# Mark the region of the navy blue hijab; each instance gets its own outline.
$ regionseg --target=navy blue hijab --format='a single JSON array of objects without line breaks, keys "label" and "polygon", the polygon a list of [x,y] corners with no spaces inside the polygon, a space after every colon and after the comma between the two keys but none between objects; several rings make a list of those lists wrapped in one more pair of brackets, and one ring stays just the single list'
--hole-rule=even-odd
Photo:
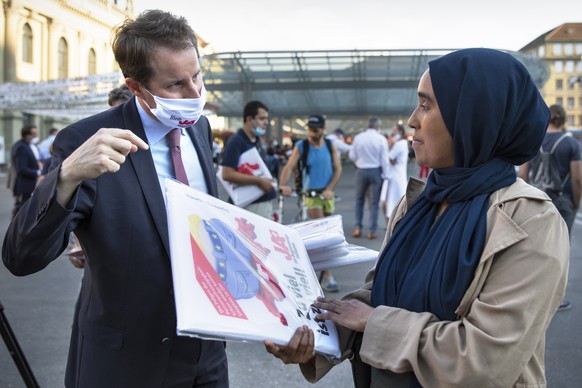
[{"label": "navy blue hijab", "polygon": [[[446,126],[453,139],[454,166],[433,171],[429,177],[426,188],[398,225],[379,258],[376,268],[371,298],[371,306],[384,305],[398,307],[417,312],[431,312],[442,320],[455,320],[455,311],[473,278],[484,247],[486,236],[486,216],[491,193],[516,182],[515,166],[530,160],[539,151],[550,117],[549,110],[525,67],[510,54],[488,49],[463,49],[429,62],[429,69],[433,90]],[[449,205],[441,216],[437,217],[438,205],[446,199]]]}]

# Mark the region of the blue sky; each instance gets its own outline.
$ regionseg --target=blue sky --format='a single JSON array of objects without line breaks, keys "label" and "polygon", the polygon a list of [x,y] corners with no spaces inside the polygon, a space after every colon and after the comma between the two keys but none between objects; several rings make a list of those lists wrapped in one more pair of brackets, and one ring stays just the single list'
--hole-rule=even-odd
[{"label": "blue sky", "polygon": [[433,1],[369,0],[247,0],[224,0],[173,2],[160,6],[160,1],[148,0],[134,0],[134,6],[138,12],[145,9],[161,7],[166,10],[186,16],[197,33],[205,40],[213,44],[218,52],[229,51],[357,49],[447,48],[484,47],[512,50],[518,50],[536,37],[565,22],[582,22],[582,0],[531,0],[527,2],[516,0],[437,0]]}]

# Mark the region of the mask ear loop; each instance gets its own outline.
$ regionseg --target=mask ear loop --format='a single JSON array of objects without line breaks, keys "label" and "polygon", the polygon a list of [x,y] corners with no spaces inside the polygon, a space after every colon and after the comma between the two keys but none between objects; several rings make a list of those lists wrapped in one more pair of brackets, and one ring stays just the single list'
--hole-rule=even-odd
[{"label": "mask ear loop", "polygon": [[[142,88],[149,94],[151,95],[155,102],[155,97],[144,85],[140,83],[140,91]],[[150,111],[153,110],[157,109],[155,108],[150,107],[150,106],[144,98],[141,98],[141,99],[146,105]]]}]

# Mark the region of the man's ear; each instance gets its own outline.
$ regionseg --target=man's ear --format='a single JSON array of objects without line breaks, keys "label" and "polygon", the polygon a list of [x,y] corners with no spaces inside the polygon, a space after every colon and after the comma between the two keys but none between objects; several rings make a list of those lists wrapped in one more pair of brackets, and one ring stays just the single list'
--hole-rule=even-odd
[{"label": "man's ear", "polygon": [[125,83],[129,90],[137,97],[144,99],[144,90],[143,92],[141,83],[130,77],[129,77],[125,79]]}]

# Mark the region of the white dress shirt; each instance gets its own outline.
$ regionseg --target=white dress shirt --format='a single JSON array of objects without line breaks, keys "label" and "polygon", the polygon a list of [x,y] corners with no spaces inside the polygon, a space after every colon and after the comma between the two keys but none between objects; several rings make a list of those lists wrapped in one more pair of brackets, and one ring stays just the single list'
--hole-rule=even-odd
[{"label": "white dress shirt", "polygon": [[388,146],[387,139],[375,129],[369,127],[367,130],[355,136],[349,154],[350,159],[354,162],[357,168],[361,169],[382,168],[382,173],[386,177],[389,171],[388,150]]}]

